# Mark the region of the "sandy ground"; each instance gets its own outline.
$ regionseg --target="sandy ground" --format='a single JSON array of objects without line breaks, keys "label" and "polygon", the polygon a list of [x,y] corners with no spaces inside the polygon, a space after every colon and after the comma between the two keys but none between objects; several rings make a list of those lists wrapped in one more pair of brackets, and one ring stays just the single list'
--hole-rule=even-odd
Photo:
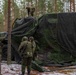
[{"label": "sandy ground", "polygon": [[[31,74],[32,75],[76,75],[76,66],[72,66],[68,67],[66,69],[62,69],[58,70],[54,69],[51,67],[52,68],[45,67],[45,69],[47,69],[49,71],[49,69],[53,71],[50,72],[45,72],[41,73],[37,71],[33,71],[32,69]],[[8,65],[5,63],[1,63],[1,74],[4,75],[20,75],[21,73],[21,65],[17,64],[14,64]],[[25,75],[27,75],[27,71],[25,69]]]}]

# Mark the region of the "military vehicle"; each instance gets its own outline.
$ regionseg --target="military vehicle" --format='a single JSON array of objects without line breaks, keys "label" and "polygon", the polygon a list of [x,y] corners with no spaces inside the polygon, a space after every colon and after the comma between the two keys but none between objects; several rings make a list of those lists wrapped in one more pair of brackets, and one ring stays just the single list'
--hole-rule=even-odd
[{"label": "military vehicle", "polygon": [[21,59],[18,58],[20,58],[17,52],[17,50],[20,44],[21,40],[22,37],[25,36],[30,37],[28,36],[33,36],[37,42],[38,48],[38,55],[39,55],[43,56],[41,55],[45,56],[38,59],[42,61],[40,64],[47,64],[47,65],[52,63],[57,64],[55,63],[59,64],[60,64],[60,63],[65,65],[64,62],[71,62],[72,64],[72,60],[74,63],[76,59],[76,27],[75,29],[76,25],[76,20],[75,22],[76,18],[75,20],[76,16],[76,13],[55,13],[53,14],[46,14],[42,16],[37,20],[33,17],[20,18],[15,20],[11,34],[12,38],[11,37],[12,45],[11,43],[12,49],[12,51],[14,55],[11,56],[14,57],[17,62]]},{"label": "military vehicle", "polygon": [[2,40],[6,38],[7,36],[7,32],[0,32],[0,40]]},{"label": "military vehicle", "polygon": [[7,38],[7,32],[0,32],[0,38],[2,49],[2,60],[6,60],[7,55],[6,51],[7,53],[7,41],[6,36]]},{"label": "military vehicle", "polygon": [[19,19],[17,19],[14,24],[14,27],[12,31],[12,44],[13,42],[15,46],[13,46],[17,48],[19,45],[21,41],[21,38],[24,36],[33,36],[37,42],[38,48],[38,53],[40,57],[39,60],[41,60],[43,63],[40,64],[46,64],[44,65],[48,64],[47,65],[52,63],[57,64],[55,63],[60,64],[60,62],[62,66],[62,64],[66,65],[66,63],[70,63],[70,65],[73,61],[74,63],[76,59],[76,23],[75,19],[76,21],[75,17],[76,19],[76,13],[53,13],[51,14],[46,14],[42,15],[37,21],[34,17],[30,17]]}]

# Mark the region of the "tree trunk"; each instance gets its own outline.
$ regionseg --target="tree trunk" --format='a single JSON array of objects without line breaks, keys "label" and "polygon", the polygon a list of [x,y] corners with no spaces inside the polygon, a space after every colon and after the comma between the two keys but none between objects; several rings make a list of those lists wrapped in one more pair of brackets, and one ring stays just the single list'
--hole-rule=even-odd
[{"label": "tree trunk", "polygon": [[38,14],[38,0],[36,0],[35,9],[35,15],[37,18]]},{"label": "tree trunk", "polygon": [[11,0],[8,0],[8,45],[7,58],[7,64],[11,64],[11,28],[10,17],[10,13],[11,15],[10,10]]},{"label": "tree trunk", "polygon": [[70,12],[75,12],[75,0],[70,0]]},{"label": "tree trunk", "polygon": [[57,11],[57,0],[55,0],[54,6],[55,8],[54,9],[56,13]]}]

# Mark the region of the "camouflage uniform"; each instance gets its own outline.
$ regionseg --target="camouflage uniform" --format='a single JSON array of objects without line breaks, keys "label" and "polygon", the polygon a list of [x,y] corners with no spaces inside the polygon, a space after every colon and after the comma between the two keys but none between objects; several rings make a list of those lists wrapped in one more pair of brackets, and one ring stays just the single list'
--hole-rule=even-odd
[{"label": "camouflage uniform", "polygon": [[33,50],[32,43],[31,42],[26,40],[27,41],[22,41],[21,45],[19,47],[19,52],[21,48],[25,46],[25,51],[23,52],[22,63],[22,75],[24,75],[25,71],[25,67],[27,66],[27,69],[28,75],[30,75],[31,65],[31,63],[33,55]]},{"label": "camouflage uniform", "polygon": [[26,7],[28,14],[28,16],[34,16],[35,8],[34,7],[30,8],[32,7]]},{"label": "camouflage uniform", "polygon": [[34,38],[31,36],[29,39],[30,42],[31,40],[33,51],[33,60],[35,60],[36,54],[35,52],[36,48],[36,44]]}]

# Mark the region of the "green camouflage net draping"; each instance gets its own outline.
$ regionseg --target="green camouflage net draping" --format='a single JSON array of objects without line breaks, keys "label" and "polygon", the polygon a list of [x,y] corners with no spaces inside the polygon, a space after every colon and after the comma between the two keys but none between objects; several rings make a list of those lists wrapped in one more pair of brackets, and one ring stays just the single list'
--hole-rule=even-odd
[{"label": "green camouflage net draping", "polygon": [[[76,20],[75,22],[76,18],[76,13],[60,13],[56,14],[46,14],[41,17],[37,20],[35,18],[31,17],[24,18],[20,19],[17,19],[14,24],[12,32],[12,44],[13,42],[16,48],[17,51],[19,45],[21,41],[21,38],[24,36],[34,36],[35,39],[38,47],[38,54],[43,54],[44,56],[42,60],[46,61],[44,62],[49,61],[50,63],[52,62],[56,63],[67,62],[74,61],[75,63],[76,51],[76,45],[75,47],[76,43]],[[43,59],[46,58],[45,60]]]}]

